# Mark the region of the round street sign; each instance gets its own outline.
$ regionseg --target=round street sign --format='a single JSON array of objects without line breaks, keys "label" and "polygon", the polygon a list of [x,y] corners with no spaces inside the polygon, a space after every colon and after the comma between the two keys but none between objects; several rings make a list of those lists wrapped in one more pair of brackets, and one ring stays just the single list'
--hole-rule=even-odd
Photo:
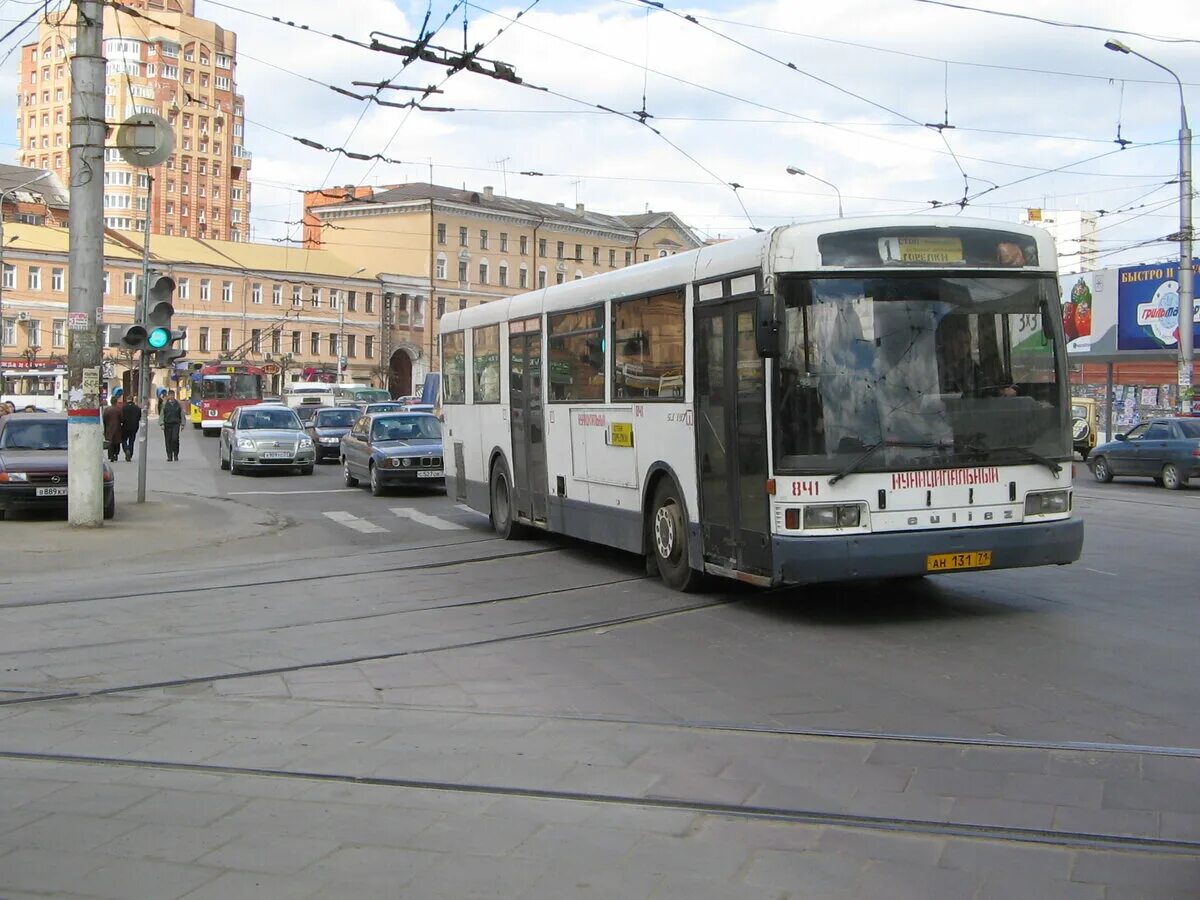
[{"label": "round street sign", "polygon": [[271,375],[279,374],[280,368],[276,363],[264,363],[260,368],[264,374]]},{"label": "round street sign", "polygon": [[142,113],[130,117],[119,127],[116,140],[118,150],[122,158],[131,165],[139,167],[151,167],[162,163],[174,151],[174,133],[167,121],[162,117],[153,113]]}]

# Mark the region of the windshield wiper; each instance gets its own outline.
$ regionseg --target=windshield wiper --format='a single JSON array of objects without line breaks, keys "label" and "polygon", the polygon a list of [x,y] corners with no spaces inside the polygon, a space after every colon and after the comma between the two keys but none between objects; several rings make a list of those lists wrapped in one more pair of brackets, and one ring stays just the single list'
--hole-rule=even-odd
[{"label": "windshield wiper", "polygon": [[831,486],[849,475],[854,473],[873,455],[880,449],[884,447],[895,447],[925,449],[952,449],[952,445],[944,443],[883,440],[870,446],[858,457],[842,470],[833,476],[829,482]]},{"label": "windshield wiper", "polygon": [[1027,460],[1037,463],[1046,467],[1057,477],[1062,471],[1062,465],[1058,462],[1020,445],[1014,445],[990,448],[982,442],[967,445],[964,449],[968,452],[981,453],[986,457],[992,454],[1007,452],[1016,452],[1024,455]]}]

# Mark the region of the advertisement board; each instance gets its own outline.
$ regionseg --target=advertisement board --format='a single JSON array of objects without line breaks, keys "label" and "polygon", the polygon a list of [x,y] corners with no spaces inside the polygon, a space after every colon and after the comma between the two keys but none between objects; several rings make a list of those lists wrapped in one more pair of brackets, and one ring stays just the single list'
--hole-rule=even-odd
[{"label": "advertisement board", "polygon": [[[1159,263],[1122,268],[1118,270],[1117,351],[1133,351],[1178,350],[1180,309],[1179,296],[1178,263]],[[1193,328],[1196,339],[1194,346],[1200,345],[1200,306],[1195,306],[1193,314]],[[1200,261],[1194,261],[1193,268],[1198,268]]]}]

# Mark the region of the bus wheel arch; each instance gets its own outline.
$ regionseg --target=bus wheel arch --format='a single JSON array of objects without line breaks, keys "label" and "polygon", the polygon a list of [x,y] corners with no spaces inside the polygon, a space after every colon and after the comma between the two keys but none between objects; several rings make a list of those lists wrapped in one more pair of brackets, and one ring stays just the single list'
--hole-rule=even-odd
[{"label": "bus wheel arch", "polygon": [[657,573],[668,587],[684,592],[700,589],[703,573],[693,566],[693,557],[697,554],[690,535],[690,521],[685,498],[673,471],[664,464],[655,464],[650,469],[646,479],[646,488],[643,498],[643,545],[648,574]]}]

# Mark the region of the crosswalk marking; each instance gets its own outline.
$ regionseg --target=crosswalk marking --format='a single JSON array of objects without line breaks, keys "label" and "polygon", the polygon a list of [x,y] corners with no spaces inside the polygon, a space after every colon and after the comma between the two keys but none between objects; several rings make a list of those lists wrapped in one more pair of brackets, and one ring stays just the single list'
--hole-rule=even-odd
[{"label": "crosswalk marking", "polygon": [[326,511],[322,515],[336,522],[345,526],[364,533],[386,533],[388,529],[343,511]]},{"label": "crosswalk marking", "polygon": [[428,515],[412,508],[402,508],[390,508],[391,512],[398,517],[409,519],[419,524],[425,525],[442,531],[461,530],[468,530],[465,526],[434,516]]}]

